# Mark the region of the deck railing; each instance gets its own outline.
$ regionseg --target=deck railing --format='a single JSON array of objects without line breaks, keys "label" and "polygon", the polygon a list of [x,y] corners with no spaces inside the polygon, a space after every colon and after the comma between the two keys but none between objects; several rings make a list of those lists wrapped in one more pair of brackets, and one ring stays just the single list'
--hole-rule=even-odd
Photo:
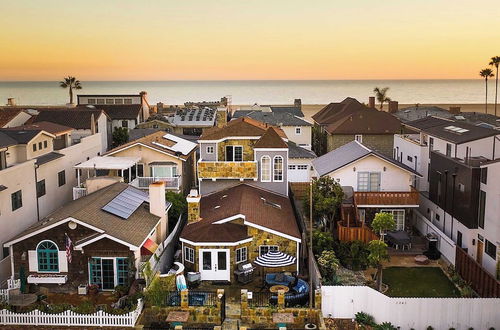
[{"label": "deck railing", "polygon": [[73,187],[73,200],[74,200],[78,199],[87,195],[87,188],[75,187]]},{"label": "deck railing", "polygon": [[254,292],[253,291],[251,299],[249,296],[248,301],[248,306],[251,307],[266,307],[268,306],[277,304],[277,301],[271,302],[272,293],[263,291],[264,292]]},{"label": "deck railing", "polygon": [[145,189],[149,187],[149,185],[155,182],[164,182],[165,184],[165,188],[168,189],[174,189],[178,190],[180,185],[181,176],[178,176],[174,177],[138,177],[133,180],[130,184],[135,187],[142,189]]},{"label": "deck railing", "polygon": [[383,206],[387,205],[414,206],[419,206],[419,192],[412,188],[412,190],[407,192],[389,192],[385,191],[373,192],[355,192],[354,194],[355,202],[358,207],[361,207],[365,205],[378,205]]}]

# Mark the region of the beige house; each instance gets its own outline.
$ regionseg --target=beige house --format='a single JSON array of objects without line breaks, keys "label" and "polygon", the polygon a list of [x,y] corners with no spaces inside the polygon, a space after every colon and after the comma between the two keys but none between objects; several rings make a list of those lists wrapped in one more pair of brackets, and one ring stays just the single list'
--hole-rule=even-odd
[{"label": "beige house", "polygon": [[[180,192],[187,192],[195,182],[195,156],[196,144],[174,135],[159,131],[117,147],[111,150],[102,157],[95,157],[74,167],[78,170],[78,176],[115,176],[123,178],[123,181],[141,189],[147,189],[151,183],[161,181],[165,183],[165,189]],[[85,184],[80,181],[74,189],[74,198],[76,199],[87,194]]]}]

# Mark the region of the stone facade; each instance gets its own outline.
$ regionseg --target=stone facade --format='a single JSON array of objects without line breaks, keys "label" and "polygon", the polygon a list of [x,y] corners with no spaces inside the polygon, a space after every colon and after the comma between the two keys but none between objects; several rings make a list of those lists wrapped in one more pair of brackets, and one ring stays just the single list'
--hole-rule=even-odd
[{"label": "stone facade", "polygon": [[225,152],[226,146],[243,146],[243,161],[254,161],[254,151],[253,147],[256,141],[257,140],[251,140],[249,139],[245,140],[241,139],[237,139],[233,140],[229,139],[218,143],[218,161],[225,161]]},{"label": "stone facade", "polygon": [[252,179],[256,179],[258,175],[257,172],[257,163],[252,161],[246,161],[242,162],[198,162],[198,177],[201,179],[221,178]]},{"label": "stone facade", "polygon": [[[394,134],[374,134],[370,135],[366,134],[362,134],[362,143],[371,149],[378,151],[387,156],[392,158],[393,156]],[[355,140],[355,135],[331,135],[329,134],[327,138],[327,152],[334,150],[350,142]]]},{"label": "stone facade", "polygon": [[[247,247],[247,262],[254,261],[259,255],[259,247],[262,245],[275,245],[279,247],[279,250],[290,255],[298,258],[297,253],[297,242],[259,229],[247,226],[248,234],[249,237],[253,237],[253,241],[234,246],[227,246],[222,244],[218,246],[194,246],[183,242],[183,247],[189,247],[195,250],[195,255],[194,264],[183,260],[187,271],[199,271],[199,267],[200,261],[199,257],[200,253],[200,249],[228,249],[230,254],[229,256],[230,264],[230,278],[232,283],[235,279],[233,273],[237,266],[236,259],[236,250],[243,247]],[[273,268],[272,271],[282,271],[297,272],[297,265],[292,265],[290,266],[277,268]],[[242,221],[242,219],[234,221]]]}]

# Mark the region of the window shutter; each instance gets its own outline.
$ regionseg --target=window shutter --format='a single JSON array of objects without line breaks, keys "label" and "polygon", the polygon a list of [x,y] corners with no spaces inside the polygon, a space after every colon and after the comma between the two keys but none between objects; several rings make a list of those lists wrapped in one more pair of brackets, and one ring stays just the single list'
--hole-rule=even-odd
[{"label": "window shutter", "polygon": [[58,259],[59,265],[58,263],[59,268],[59,272],[68,272],[68,264],[66,255],[66,251],[59,251],[58,254]]},{"label": "window shutter", "polygon": [[28,252],[29,270],[31,272],[37,272],[38,270],[38,266],[37,251],[33,250],[29,250]]}]

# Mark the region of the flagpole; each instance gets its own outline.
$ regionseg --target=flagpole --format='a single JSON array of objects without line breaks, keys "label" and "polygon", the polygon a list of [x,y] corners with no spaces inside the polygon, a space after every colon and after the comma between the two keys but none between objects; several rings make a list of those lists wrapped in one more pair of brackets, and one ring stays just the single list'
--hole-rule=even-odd
[{"label": "flagpole", "polygon": [[309,257],[308,255],[309,263],[309,288],[310,286],[309,295],[309,306],[312,311],[313,305],[313,296],[312,292],[313,288],[312,273],[312,255],[313,251],[312,247],[313,241],[313,220],[312,222],[313,214],[313,200],[312,196],[313,188],[313,182],[311,179],[310,183],[309,204],[310,202],[309,209],[310,214],[309,219],[310,232],[309,243]]}]

